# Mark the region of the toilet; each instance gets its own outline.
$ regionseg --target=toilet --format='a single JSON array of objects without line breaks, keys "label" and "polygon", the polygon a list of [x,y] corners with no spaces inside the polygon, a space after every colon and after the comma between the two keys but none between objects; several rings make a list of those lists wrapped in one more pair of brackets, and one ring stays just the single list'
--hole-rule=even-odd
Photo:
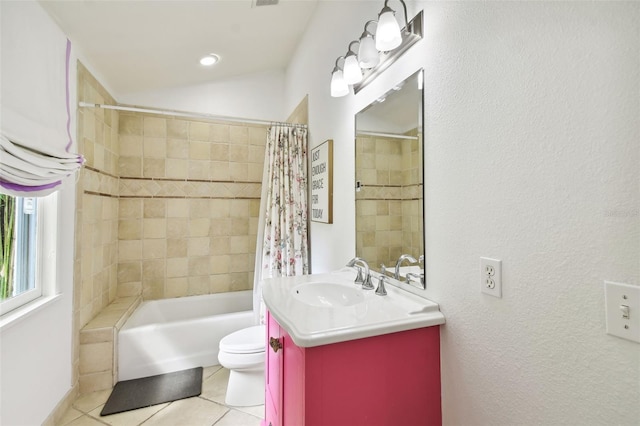
[{"label": "toilet", "polygon": [[251,406],[264,404],[265,388],[265,363],[266,329],[264,324],[243,329],[227,335],[220,341],[218,358],[220,365],[228,369],[230,373],[226,395],[225,404],[232,406]]}]

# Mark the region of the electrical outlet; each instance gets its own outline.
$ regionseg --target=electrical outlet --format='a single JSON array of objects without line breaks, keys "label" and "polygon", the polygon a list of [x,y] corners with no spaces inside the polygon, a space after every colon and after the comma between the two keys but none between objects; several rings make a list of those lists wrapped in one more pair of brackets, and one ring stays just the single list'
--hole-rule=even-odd
[{"label": "electrical outlet", "polygon": [[498,298],[502,298],[501,264],[501,260],[486,258],[481,258],[481,270],[480,268],[481,276],[481,291],[484,293]]}]

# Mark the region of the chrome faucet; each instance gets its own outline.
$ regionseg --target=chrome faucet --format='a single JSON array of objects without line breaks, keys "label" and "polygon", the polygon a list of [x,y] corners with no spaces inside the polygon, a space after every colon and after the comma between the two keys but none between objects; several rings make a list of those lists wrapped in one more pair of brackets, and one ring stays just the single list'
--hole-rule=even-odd
[{"label": "chrome faucet", "polygon": [[398,259],[395,266],[395,270],[394,277],[396,280],[400,279],[400,267],[402,263],[406,260],[412,263],[416,263],[418,262],[415,258],[408,254],[402,254]]},{"label": "chrome faucet", "polygon": [[414,280],[419,282],[422,288],[422,289],[426,289],[425,275],[424,270],[423,272],[419,274],[413,273],[407,273],[406,276],[407,283]]},{"label": "chrome faucet", "polygon": [[[358,271],[356,278],[353,283],[362,285],[362,289],[374,289],[373,285],[371,282],[370,271],[368,263],[365,260],[358,257],[356,257],[347,263],[346,267],[356,267]],[[364,279],[362,275],[362,270],[355,264],[359,264],[358,263],[365,267],[365,274]]]},{"label": "chrome faucet", "polygon": [[385,287],[385,282],[386,276],[385,274],[386,268],[384,264],[381,264],[381,274],[378,282],[378,286],[376,290],[375,289],[375,294],[381,296],[386,296],[387,294]]}]

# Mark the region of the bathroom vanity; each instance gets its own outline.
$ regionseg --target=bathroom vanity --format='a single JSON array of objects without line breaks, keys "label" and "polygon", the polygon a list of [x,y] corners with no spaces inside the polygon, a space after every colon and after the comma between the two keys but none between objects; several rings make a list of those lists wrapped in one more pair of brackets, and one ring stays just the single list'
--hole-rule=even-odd
[{"label": "bathroom vanity", "polygon": [[263,294],[267,309],[267,334],[265,426],[441,425],[439,325],[444,323],[444,318],[436,304],[391,286],[387,286],[389,296],[378,296],[353,284],[354,272],[327,274],[271,279],[264,282]]}]

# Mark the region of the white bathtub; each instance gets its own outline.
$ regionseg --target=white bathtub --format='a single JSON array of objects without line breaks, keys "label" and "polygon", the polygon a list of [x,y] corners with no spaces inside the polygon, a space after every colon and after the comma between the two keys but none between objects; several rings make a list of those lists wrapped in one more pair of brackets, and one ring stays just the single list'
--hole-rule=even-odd
[{"label": "white bathtub", "polygon": [[219,341],[227,334],[255,324],[255,318],[252,309],[252,290],[149,301],[143,302],[130,317],[118,333],[118,381],[149,376],[201,366],[218,365]]}]

